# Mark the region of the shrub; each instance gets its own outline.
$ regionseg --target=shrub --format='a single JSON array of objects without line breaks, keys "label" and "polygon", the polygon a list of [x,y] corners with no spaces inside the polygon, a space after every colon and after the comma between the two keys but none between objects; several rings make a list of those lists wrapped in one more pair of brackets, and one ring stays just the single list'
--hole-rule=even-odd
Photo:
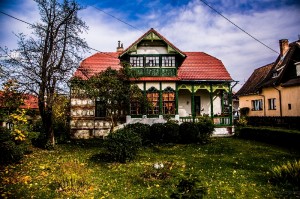
[{"label": "shrub", "polygon": [[238,121],[237,119],[236,126],[239,127],[246,127],[248,123],[247,119],[245,118],[247,117],[241,117]]},{"label": "shrub", "polygon": [[165,129],[165,125],[162,123],[154,123],[150,128],[150,134],[149,138],[152,144],[153,143],[163,143]]},{"label": "shrub", "polygon": [[200,137],[199,130],[196,124],[192,122],[184,122],[179,126],[180,142],[185,143],[196,143],[200,141]]},{"label": "shrub", "polygon": [[199,116],[198,121],[196,124],[198,128],[200,135],[200,141],[204,143],[208,141],[213,133],[214,129],[214,124],[210,117],[200,117]]},{"label": "shrub", "polygon": [[271,176],[272,174],[271,180],[272,182],[281,184],[290,185],[294,187],[296,186],[296,187],[300,188],[300,160],[299,160],[292,163],[288,162],[285,164],[278,166],[274,167],[271,171]]},{"label": "shrub", "polygon": [[105,141],[104,146],[108,154],[112,160],[119,162],[124,163],[131,160],[135,158],[136,155],[138,150],[141,146],[142,145],[142,141],[141,137],[131,130],[126,128],[118,130],[115,132],[111,133],[107,136]]},{"label": "shrub", "polygon": [[145,145],[149,144],[151,142],[150,137],[150,125],[141,123],[133,123],[135,124],[130,124],[126,125],[126,127],[124,128],[131,130],[137,134],[140,135],[140,136],[142,140],[142,144]]},{"label": "shrub", "polygon": [[24,152],[26,149],[25,147],[20,144],[16,144],[14,140],[14,138],[11,134],[11,133],[8,129],[0,127],[0,164],[4,164],[2,165],[19,162],[23,157]]},{"label": "shrub", "polygon": [[181,179],[179,183],[176,187],[177,188],[175,192],[170,195],[170,198],[179,199],[185,198],[194,199],[200,199],[204,197],[207,193],[207,189],[205,186],[201,185],[200,180],[196,179],[198,178],[189,177],[185,177]]},{"label": "shrub", "polygon": [[170,121],[168,121],[168,122],[164,124],[164,129],[163,142],[168,143],[176,143],[178,142],[180,138],[179,133],[179,125],[177,123]]}]

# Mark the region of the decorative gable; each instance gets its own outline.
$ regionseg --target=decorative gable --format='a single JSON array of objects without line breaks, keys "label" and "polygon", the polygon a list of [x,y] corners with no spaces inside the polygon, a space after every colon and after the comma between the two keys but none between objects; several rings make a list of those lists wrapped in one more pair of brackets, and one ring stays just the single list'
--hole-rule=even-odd
[{"label": "decorative gable", "polygon": [[[127,55],[125,54],[177,54],[184,58],[187,56],[181,51],[165,38],[152,28],[137,40],[120,54],[120,58],[121,58]],[[157,49],[157,53],[152,53],[151,48],[155,48]],[[145,47],[149,49],[149,52],[145,51]],[[144,50],[145,53],[140,52]],[[141,49],[140,51],[138,50]]]}]

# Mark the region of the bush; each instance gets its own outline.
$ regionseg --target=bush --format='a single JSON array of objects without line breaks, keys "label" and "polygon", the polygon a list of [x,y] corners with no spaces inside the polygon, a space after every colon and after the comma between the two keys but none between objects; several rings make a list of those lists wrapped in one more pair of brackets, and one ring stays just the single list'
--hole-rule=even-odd
[{"label": "bush", "polygon": [[154,123],[150,128],[150,134],[149,138],[151,142],[152,143],[156,144],[158,143],[162,143],[164,142],[163,138],[164,140],[165,125],[162,123]]},{"label": "bush", "polygon": [[271,171],[271,176],[272,174],[271,180],[273,183],[277,183],[287,185],[291,185],[292,187],[296,187],[300,188],[300,160],[298,160],[293,163],[287,162],[287,163],[280,166],[278,166],[274,167]]},{"label": "bush", "polygon": [[164,129],[163,142],[166,143],[176,143],[178,142],[180,138],[179,131],[179,125],[177,123],[170,121],[168,121],[168,122],[164,124]]},{"label": "bush", "polygon": [[142,144],[145,145],[149,144],[151,142],[150,137],[150,125],[141,123],[133,123],[135,124],[130,124],[126,125],[126,127],[125,128],[130,130],[134,132],[140,136],[142,140]]},{"label": "bush", "polygon": [[200,141],[200,136],[198,126],[197,127],[196,123],[190,122],[184,122],[179,126],[180,142],[185,143],[196,143]]},{"label": "bush", "polygon": [[21,144],[16,144],[11,133],[8,129],[0,127],[0,164],[6,165],[7,164],[19,162],[23,157],[25,150],[26,152],[26,147]]},{"label": "bush", "polygon": [[214,129],[214,124],[210,117],[200,117],[199,116],[198,121],[196,124],[198,128],[200,135],[200,141],[203,143],[208,142],[210,138],[213,133]]},{"label": "bush", "polygon": [[104,145],[106,151],[112,160],[123,163],[125,163],[135,158],[136,155],[138,150],[141,146],[142,145],[142,141],[141,137],[131,130],[126,128],[118,130],[117,131],[109,134],[106,138]]}]

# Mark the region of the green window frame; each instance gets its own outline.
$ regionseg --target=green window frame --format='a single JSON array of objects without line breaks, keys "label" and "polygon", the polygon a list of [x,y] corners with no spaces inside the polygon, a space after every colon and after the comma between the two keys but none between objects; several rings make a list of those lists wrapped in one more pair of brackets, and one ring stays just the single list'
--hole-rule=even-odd
[{"label": "green window frame", "polygon": [[170,88],[172,87],[168,87],[165,89],[164,90],[162,94],[163,108],[163,114],[166,115],[174,115],[175,113],[175,105],[176,97],[174,89]]},{"label": "green window frame", "polygon": [[150,107],[148,109],[148,114],[151,115],[158,115],[159,113],[159,107],[160,109],[159,104],[160,100],[159,96],[159,92],[156,88],[152,87],[149,89],[148,89],[147,93],[147,97]]}]

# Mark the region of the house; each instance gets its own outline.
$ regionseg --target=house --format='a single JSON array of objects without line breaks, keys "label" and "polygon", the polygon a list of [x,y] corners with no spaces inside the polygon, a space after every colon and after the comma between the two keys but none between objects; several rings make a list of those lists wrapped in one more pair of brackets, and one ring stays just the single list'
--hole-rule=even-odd
[{"label": "house", "polygon": [[300,115],[300,40],[291,43],[286,39],[279,40],[280,53],[276,60],[272,63],[266,65],[256,69],[237,93],[239,99],[240,109],[248,109],[248,116],[273,117],[298,117],[298,121],[300,121],[299,117]]},{"label": "house", "polygon": [[[19,107],[19,109],[25,109],[30,111],[31,113],[26,115],[27,120],[30,122],[31,122],[36,119],[36,117],[38,114],[39,109],[38,106],[38,99],[35,95],[29,94],[22,94],[22,98],[23,102]],[[9,127],[10,124],[6,123],[8,122],[3,119],[5,118],[0,118],[0,126],[3,127]],[[2,111],[6,111],[7,107],[5,107],[2,103],[0,99],[0,107],[0,108]],[[3,96],[3,92],[1,90],[0,93],[0,98]]]},{"label": "house", "polygon": [[[130,123],[141,122],[151,124],[157,122],[163,122],[166,115],[179,122],[188,121],[197,121],[197,117],[205,115],[211,117],[215,124],[219,127],[224,127],[217,130],[221,133],[228,133],[227,127],[232,127],[232,84],[233,80],[223,64],[220,60],[203,52],[184,52],[180,50],[154,29],[150,29],[127,48],[123,50],[123,44],[118,43],[117,52],[113,52],[97,53],[83,60],[73,76],[84,80],[108,68],[117,69],[121,68],[120,61],[125,61],[131,65],[131,69],[135,71],[139,74],[140,78],[132,80],[145,95],[153,107],[143,114],[136,103],[131,102],[130,113],[126,117],[126,123]],[[75,138],[101,137],[106,135],[110,127],[109,121],[105,120],[105,114],[98,106],[100,102],[82,97],[76,90],[71,88],[71,135]]]}]

